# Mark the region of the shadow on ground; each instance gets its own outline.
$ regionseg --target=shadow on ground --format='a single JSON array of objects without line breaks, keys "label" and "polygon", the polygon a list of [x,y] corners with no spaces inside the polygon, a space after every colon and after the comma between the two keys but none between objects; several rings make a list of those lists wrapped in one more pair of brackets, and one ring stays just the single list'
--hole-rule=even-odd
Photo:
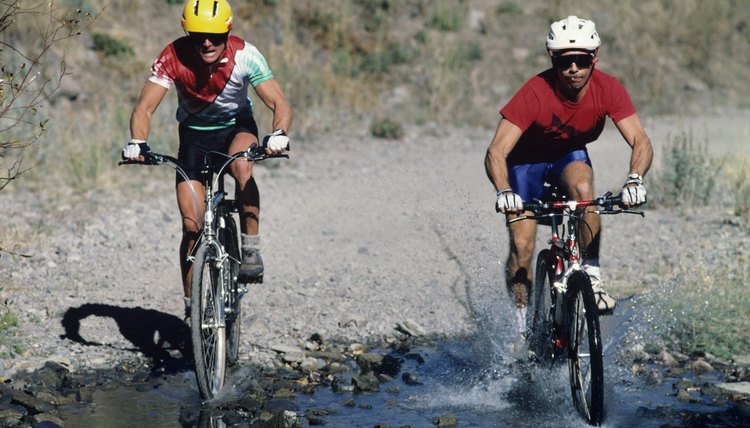
[{"label": "shadow on ground", "polygon": [[[88,340],[81,336],[80,329],[81,320],[93,316],[111,318],[116,322],[120,332],[134,347],[127,350],[140,352],[146,357],[153,361],[152,370],[157,371],[176,372],[190,370],[192,362],[192,346],[190,336],[190,329],[184,321],[175,316],[154,310],[137,307],[133,308],[127,308],[104,304],[91,303],[68,309],[61,322],[65,332],[61,337],[89,346],[113,346]],[[171,351],[179,351],[180,357],[175,357]]]}]

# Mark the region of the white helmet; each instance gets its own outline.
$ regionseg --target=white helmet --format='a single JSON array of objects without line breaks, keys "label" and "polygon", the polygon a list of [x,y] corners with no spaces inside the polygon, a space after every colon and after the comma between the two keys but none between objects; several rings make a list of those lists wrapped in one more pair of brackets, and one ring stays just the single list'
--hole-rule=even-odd
[{"label": "white helmet", "polygon": [[554,51],[572,49],[579,49],[593,51],[600,47],[601,41],[596,30],[594,22],[573,16],[570,16],[565,19],[555,22],[550,25],[550,30],[546,42],[546,47],[551,54]]}]

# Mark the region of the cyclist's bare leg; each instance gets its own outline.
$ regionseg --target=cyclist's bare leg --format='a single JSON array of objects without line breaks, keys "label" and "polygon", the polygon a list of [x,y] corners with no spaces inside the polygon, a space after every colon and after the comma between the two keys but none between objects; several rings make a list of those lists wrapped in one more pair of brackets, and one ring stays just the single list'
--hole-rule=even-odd
[{"label": "cyclist's bare leg", "polygon": [[[236,193],[236,197],[240,214],[240,227],[241,233],[248,235],[257,235],[259,232],[259,222],[260,200],[258,187],[252,174],[253,170],[253,162],[248,162],[243,159],[237,159],[230,167],[230,172],[237,182]],[[246,149],[253,144],[259,142],[257,136],[247,132],[240,132],[234,137],[229,149],[230,154]]]},{"label": "cyclist's bare leg", "polygon": [[[564,169],[561,175],[561,182],[568,196],[573,199],[582,200],[594,199],[593,170],[589,165],[581,161],[575,161],[567,165]],[[599,245],[601,233],[601,223],[600,216],[592,213],[584,215],[584,221],[582,227],[577,231],[582,253],[586,259],[597,259],[599,256]],[[593,211],[596,207],[590,207]]]},{"label": "cyclist's bare leg", "polygon": [[[530,221],[519,221],[509,225],[510,241],[510,247],[508,259],[506,265],[506,284],[513,303],[518,308],[525,308],[528,304],[528,297],[530,293],[532,278],[531,264],[533,256],[536,234],[536,222]],[[517,216],[509,215],[509,219]]]},{"label": "cyclist's bare leg", "polygon": [[[182,239],[179,250],[180,263],[184,293],[185,297],[191,297],[192,263],[186,259],[193,249],[201,230],[201,223],[203,216],[203,212],[197,212],[198,209],[203,210],[205,188],[200,181],[190,181],[196,194],[195,199],[187,181],[183,181],[177,184],[176,189],[177,199],[182,219]],[[196,208],[196,197],[199,205]]]}]

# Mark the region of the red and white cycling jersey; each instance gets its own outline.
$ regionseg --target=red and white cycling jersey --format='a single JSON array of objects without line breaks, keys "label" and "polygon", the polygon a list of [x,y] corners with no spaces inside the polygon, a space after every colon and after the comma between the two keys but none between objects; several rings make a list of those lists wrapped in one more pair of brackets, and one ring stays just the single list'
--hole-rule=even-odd
[{"label": "red and white cycling jersey", "polygon": [[238,115],[252,112],[252,104],[247,95],[249,84],[254,87],[274,77],[265,59],[255,46],[236,36],[230,36],[227,41],[225,50],[220,59],[211,64],[206,64],[195,51],[188,37],[183,37],[174,41],[164,49],[152,65],[152,74],[149,80],[166,88],[170,88],[174,83],[178,96],[178,107],[176,117],[179,122],[196,129],[216,129],[233,125]]}]

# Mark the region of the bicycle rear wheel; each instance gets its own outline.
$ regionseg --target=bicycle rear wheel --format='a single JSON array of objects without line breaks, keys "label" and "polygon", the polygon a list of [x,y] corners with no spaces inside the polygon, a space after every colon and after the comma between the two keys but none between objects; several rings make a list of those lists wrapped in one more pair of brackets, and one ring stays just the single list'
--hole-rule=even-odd
[{"label": "bicycle rear wheel", "polygon": [[566,294],[565,319],[569,321],[567,330],[568,338],[568,360],[570,384],[574,404],[578,410],[587,420],[590,425],[600,425],[603,419],[603,405],[604,385],[602,347],[599,322],[598,309],[588,276],[582,272],[576,272],[568,279],[568,290]]},{"label": "bicycle rear wheel", "polygon": [[532,293],[532,306],[530,348],[539,359],[543,361],[551,361],[555,354],[553,332],[552,294],[550,270],[549,265],[550,250],[544,249],[537,255],[536,268]]},{"label": "bicycle rear wheel", "polygon": [[238,362],[242,319],[239,284],[237,280],[241,261],[241,257],[236,223],[231,213],[223,210],[224,228],[220,229],[218,236],[229,257],[228,282],[228,290],[226,302],[226,350],[227,362],[229,366],[233,366]]},{"label": "bicycle rear wheel", "polygon": [[204,243],[198,250],[194,259],[193,268],[191,307],[191,326],[193,350],[195,363],[195,373],[200,394],[203,399],[212,399],[222,388],[224,383],[226,366],[226,350],[224,296],[224,278],[221,265],[226,260],[221,260],[214,247]]}]

